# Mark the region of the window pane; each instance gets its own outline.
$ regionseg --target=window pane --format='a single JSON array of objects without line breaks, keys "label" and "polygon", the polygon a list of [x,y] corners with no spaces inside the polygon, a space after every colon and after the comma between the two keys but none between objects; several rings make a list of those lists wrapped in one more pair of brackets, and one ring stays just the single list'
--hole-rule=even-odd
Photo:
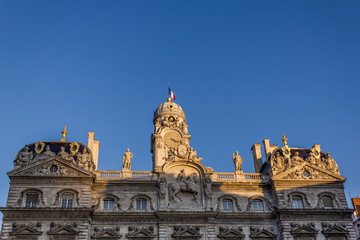
[{"label": "window pane", "polygon": [[26,195],[26,199],[25,206],[27,208],[35,208],[37,204],[38,198],[38,193],[29,193]]},{"label": "window pane", "polygon": [[113,210],[114,208],[114,200],[112,199],[104,199],[103,204],[103,209],[106,210]]},{"label": "window pane", "polygon": [[71,208],[73,205],[73,194],[63,194],[62,197],[62,202],[61,207],[64,208]]},{"label": "window pane", "polygon": [[302,198],[303,197],[299,196],[296,195],[292,197],[292,205],[294,209],[302,209],[304,208]]},{"label": "window pane", "polygon": [[253,203],[253,210],[256,211],[264,211],[264,209],[263,202],[260,200],[254,200]]},{"label": "window pane", "polygon": [[332,199],[330,196],[323,196],[322,199],[324,208],[327,209],[331,209],[333,208],[333,204]]},{"label": "window pane", "polygon": [[233,204],[232,200],[228,199],[224,199],[223,202],[223,211],[233,211]]},{"label": "window pane", "polygon": [[136,202],[136,209],[139,210],[147,210],[147,200],[145,199],[138,199]]}]

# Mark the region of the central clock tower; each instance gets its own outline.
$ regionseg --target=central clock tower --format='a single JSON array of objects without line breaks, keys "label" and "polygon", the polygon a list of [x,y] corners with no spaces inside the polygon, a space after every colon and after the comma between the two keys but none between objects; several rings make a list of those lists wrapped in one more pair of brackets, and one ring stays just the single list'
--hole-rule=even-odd
[{"label": "central clock tower", "polygon": [[154,132],[151,138],[151,149],[153,165],[153,172],[162,172],[165,164],[170,161],[175,161],[179,157],[187,157],[190,153],[189,140],[190,142],[191,135],[188,134],[188,127],[186,123],[185,113],[181,107],[181,106],[173,102],[169,97],[167,101],[159,105],[159,106],[154,113],[154,117],[153,121],[154,125]]}]

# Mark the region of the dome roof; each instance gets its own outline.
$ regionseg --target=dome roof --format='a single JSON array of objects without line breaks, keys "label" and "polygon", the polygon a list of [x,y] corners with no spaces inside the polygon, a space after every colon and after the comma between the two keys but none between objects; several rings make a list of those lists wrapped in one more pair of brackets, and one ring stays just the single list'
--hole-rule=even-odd
[{"label": "dome roof", "polygon": [[154,118],[156,118],[161,115],[166,114],[170,114],[179,115],[183,117],[185,117],[185,113],[180,105],[176,104],[177,103],[172,102],[170,98],[167,98],[169,99],[165,102],[159,105],[159,107],[155,110],[154,114]]}]

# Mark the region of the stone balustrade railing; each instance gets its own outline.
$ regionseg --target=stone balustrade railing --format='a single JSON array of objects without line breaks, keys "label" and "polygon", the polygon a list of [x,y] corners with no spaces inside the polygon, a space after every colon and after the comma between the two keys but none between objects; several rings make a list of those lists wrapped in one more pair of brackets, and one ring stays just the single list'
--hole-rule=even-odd
[{"label": "stone balustrade railing", "polygon": [[[149,171],[132,171],[128,172],[116,171],[95,171],[98,179],[107,180],[111,180],[134,179],[152,179],[157,178],[157,174],[155,174]],[[256,173],[243,173],[223,172],[216,172],[212,177],[213,180],[217,182],[232,182],[255,181],[263,181],[267,180],[267,176],[262,174]]]}]

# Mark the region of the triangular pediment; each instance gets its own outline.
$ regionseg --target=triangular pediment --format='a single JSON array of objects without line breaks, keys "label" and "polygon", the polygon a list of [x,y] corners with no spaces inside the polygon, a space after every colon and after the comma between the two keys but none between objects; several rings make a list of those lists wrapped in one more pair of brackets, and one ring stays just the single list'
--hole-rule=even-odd
[{"label": "triangular pediment", "polygon": [[49,235],[75,235],[78,233],[72,229],[71,229],[67,227],[62,226],[58,228],[48,232]]},{"label": "triangular pediment", "polygon": [[245,235],[236,231],[232,230],[229,230],[223,233],[218,235],[219,237],[224,238],[235,238],[244,237]]},{"label": "triangular pediment", "polygon": [[41,232],[40,232],[27,226],[23,226],[25,227],[22,227],[13,232],[10,233],[10,235],[40,235],[43,233]]},{"label": "triangular pediment", "polygon": [[144,230],[140,230],[138,231],[137,231],[127,235],[128,238],[153,238],[156,236]]},{"label": "triangular pediment", "polygon": [[184,230],[184,231],[176,233],[177,234],[173,234],[173,237],[201,237],[202,235],[194,231],[190,230]]},{"label": "triangular pediment", "polygon": [[349,233],[345,230],[339,227],[335,226],[334,226],[330,228],[325,231],[322,231],[322,233],[327,234],[345,234]]},{"label": "triangular pediment", "polygon": [[332,172],[307,162],[305,162],[302,164],[287,170],[272,177],[273,180],[304,180],[325,181],[344,181],[347,179],[343,177]]},{"label": "triangular pediment", "polygon": [[95,177],[95,174],[67,161],[57,157],[53,157],[48,159],[36,162],[30,164],[13,170],[7,173],[9,177],[20,176],[27,176],[46,177],[50,177],[48,176],[55,177],[53,176],[60,177]]},{"label": "triangular pediment", "polygon": [[265,230],[261,230],[263,231],[260,231],[250,236],[253,238],[255,237],[258,238],[272,238],[276,237],[276,235]]},{"label": "triangular pediment", "polygon": [[99,237],[105,238],[108,237],[118,237],[116,234],[109,231],[106,231],[102,232],[102,233],[97,236]]},{"label": "triangular pediment", "polygon": [[301,226],[303,227],[300,227],[291,233],[296,234],[315,234],[318,232],[313,229],[305,226]]}]

